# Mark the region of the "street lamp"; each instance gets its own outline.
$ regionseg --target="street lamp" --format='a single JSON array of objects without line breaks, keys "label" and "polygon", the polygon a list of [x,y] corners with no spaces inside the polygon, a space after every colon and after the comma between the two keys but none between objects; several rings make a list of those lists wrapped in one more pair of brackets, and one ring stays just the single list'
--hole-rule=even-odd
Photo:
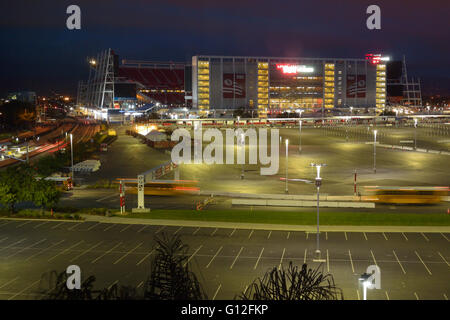
[{"label": "street lamp", "polygon": [[367,289],[371,284],[370,280],[369,280],[371,275],[367,273],[364,273],[360,276],[359,281],[362,283],[363,287],[363,300],[367,300]]},{"label": "street lamp", "polygon": [[321,258],[321,253],[319,243],[319,236],[320,232],[319,227],[319,203],[320,191],[320,187],[322,183],[322,180],[320,176],[320,168],[326,166],[326,164],[319,164],[311,163],[310,166],[312,167],[316,167],[317,171],[317,176],[315,180],[315,185],[317,189],[317,238],[316,236],[317,242],[317,248],[315,252],[315,259],[313,259],[313,262],[325,262],[325,260]]},{"label": "street lamp", "polygon": [[374,135],[374,140],[373,149],[374,161],[374,165],[373,170],[374,168],[374,173],[376,173],[376,142],[377,130],[375,130],[373,131]]},{"label": "street lamp", "polygon": [[301,146],[301,138],[302,124],[302,120],[299,120],[299,151],[300,153],[302,149]]},{"label": "street lamp", "polygon": [[72,180],[72,184],[75,185],[74,173],[73,156],[73,135],[74,134],[70,133],[71,152],[71,166]]},{"label": "street lamp", "polygon": [[240,116],[237,116],[237,124],[239,127],[240,117]]},{"label": "street lamp", "polygon": [[285,189],[285,193],[288,193],[288,149],[289,141],[287,138],[285,142],[286,148],[286,174]]},{"label": "street lamp", "polygon": [[414,148],[416,151],[417,147],[417,125],[418,121],[417,118],[414,118]]},{"label": "street lamp", "polygon": [[242,163],[241,176],[241,180],[245,179],[244,178],[244,170],[245,154],[244,139],[244,135],[245,134],[241,133],[241,148],[243,148],[244,154],[244,162]]}]

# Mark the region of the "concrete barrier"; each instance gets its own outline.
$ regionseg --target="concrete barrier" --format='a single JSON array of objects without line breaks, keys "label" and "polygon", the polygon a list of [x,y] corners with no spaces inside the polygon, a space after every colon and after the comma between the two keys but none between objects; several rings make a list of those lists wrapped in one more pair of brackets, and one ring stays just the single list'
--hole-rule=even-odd
[{"label": "concrete barrier", "polygon": [[[232,199],[232,205],[260,206],[272,206],[295,207],[317,207],[317,201],[307,201],[285,200],[279,200],[247,199]],[[375,204],[370,202],[350,202],[346,201],[342,202],[332,201],[320,201],[319,204],[320,207],[335,208],[375,208]]]}]

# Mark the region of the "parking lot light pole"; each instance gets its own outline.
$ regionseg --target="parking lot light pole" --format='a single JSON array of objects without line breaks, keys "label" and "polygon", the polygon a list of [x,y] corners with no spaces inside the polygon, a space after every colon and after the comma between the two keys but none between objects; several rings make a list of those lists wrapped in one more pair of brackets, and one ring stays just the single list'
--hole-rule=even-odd
[{"label": "parking lot light pole", "polygon": [[286,173],[285,190],[286,195],[288,192],[288,149],[289,141],[287,138],[285,142],[286,148]]},{"label": "parking lot light pole", "polygon": [[241,139],[241,148],[243,148],[244,154],[244,163],[242,163],[241,176],[241,180],[245,179],[244,178],[244,169],[245,157],[245,153],[244,136],[241,132],[240,141]]},{"label": "parking lot light pole", "polygon": [[322,183],[322,180],[320,176],[320,168],[326,166],[326,164],[319,164],[311,163],[310,167],[316,167],[317,171],[317,175],[315,181],[315,185],[317,189],[317,237],[316,235],[317,247],[315,253],[315,257],[312,262],[325,262],[325,260],[321,259],[320,242],[319,244],[320,238],[320,231],[319,227],[320,223],[319,222],[320,192],[320,187]]},{"label": "parking lot light pole", "polygon": [[373,131],[374,135],[374,144],[373,149],[374,161],[374,165],[373,169],[375,174],[376,174],[376,144],[377,130],[375,130]]},{"label": "parking lot light pole", "polygon": [[71,152],[71,166],[72,180],[72,184],[75,185],[74,173],[73,156],[73,135],[74,134],[70,133]]},{"label": "parking lot light pole", "polygon": [[[302,120],[299,120],[299,152],[301,152],[302,151],[301,142],[302,125]],[[301,116],[301,113],[300,114]]]},{"label": "parking lot light pole", "polygon": [[414,120],[414,148],[416,151],[417,147],[417,125],[418,121],[416,117]]}]

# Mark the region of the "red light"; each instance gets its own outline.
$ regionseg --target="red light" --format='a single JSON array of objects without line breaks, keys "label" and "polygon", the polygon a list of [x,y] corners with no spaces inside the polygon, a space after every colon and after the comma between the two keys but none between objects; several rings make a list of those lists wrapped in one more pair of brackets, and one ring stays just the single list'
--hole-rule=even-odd
[{"label": "red light", "polygon": [[370,63],[374,65],[376,65],[380,63],[381,59],[381,54],[366,54],[365,56],[367,61],[368,59]]}]

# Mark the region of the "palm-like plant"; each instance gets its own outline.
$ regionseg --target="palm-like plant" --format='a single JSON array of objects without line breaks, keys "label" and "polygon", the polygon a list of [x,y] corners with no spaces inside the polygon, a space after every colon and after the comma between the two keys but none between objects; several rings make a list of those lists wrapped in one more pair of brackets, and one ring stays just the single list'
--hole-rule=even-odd
[{"label": "palm-like plant", "polygon": [[315,269],[308,268],[306,264],[302,265],[301,269],[294,265],[291,261],[286,269],[283,267],[279,269],[275,267],[267,272],[263,277],[256,280],[249,286],[247,290],[241,293],[237,298],[244,300],[343,300],[343,293],[341,289],[337,288],[332,275],[323,273],[323,266],[319,266]]}]

